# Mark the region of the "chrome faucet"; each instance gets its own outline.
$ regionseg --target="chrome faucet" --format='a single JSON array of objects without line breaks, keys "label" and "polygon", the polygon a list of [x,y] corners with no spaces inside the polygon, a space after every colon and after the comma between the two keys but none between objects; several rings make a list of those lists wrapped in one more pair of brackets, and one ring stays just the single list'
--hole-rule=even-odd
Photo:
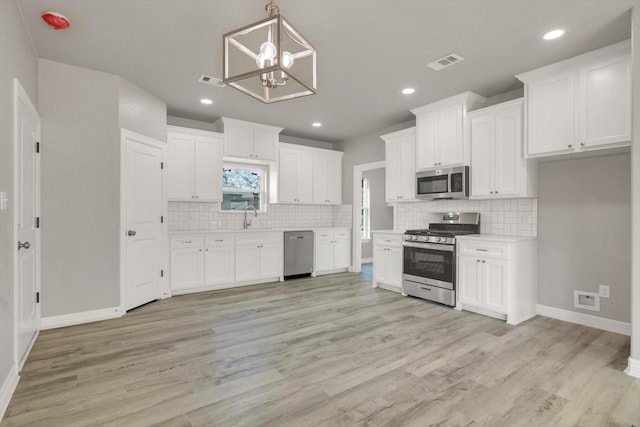
[{"label": "chrome faucet", "polygon": [[244,229],[248,229],[249,226],[251,226],[251,220],[248,220],[247,217],[247,213],[250,209],[254,211],[255,213],[254,217],[258,217],[258,213],[254,206],[248,206],[245,208],[244,215]]}]

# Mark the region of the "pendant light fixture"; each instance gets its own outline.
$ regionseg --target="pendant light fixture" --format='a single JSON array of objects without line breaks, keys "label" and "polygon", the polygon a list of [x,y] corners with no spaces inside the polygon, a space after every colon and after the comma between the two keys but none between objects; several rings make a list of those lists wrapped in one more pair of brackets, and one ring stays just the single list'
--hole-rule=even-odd
[{"label": "pendant light fixture", "polygon": [[265,7],[268,17],[223,35],[223,82],[265,103],[270,103],[315,94],[317,90],[317,53],[314,47],[280,15],[278,6],[271,0]]}]

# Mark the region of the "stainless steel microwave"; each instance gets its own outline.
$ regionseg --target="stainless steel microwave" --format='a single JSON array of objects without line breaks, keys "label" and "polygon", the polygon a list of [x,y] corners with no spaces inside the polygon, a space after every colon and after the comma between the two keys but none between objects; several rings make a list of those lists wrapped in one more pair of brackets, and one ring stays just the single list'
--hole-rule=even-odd
[{"label": "stainless steel microwave", "polygon": [[416,198],[421,199],[459,199],[468,198],[469,194],[469,166],[460,166],[462,167],[445,168],[423,172],[416,173]]}]

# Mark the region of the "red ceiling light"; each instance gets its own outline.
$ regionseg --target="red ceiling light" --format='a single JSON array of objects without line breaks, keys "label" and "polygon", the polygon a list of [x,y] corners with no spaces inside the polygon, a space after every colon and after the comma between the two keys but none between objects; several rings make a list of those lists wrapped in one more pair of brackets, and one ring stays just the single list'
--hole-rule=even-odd
[{"label": "red ceiling light", "polygon": [[63,15],[56,12],[47,12],[42,15],[42,19],[50,26],[57,30],[65,29],[69,27],[70,23],[68,19]]}]

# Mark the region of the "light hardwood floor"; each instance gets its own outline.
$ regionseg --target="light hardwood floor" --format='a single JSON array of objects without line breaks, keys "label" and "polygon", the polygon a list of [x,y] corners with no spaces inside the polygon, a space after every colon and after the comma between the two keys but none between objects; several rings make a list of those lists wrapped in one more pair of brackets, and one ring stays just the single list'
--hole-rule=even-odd
[{"label": "light hardwood floor", "polygon": [[334,426],[425,426],[429,425],[494,426],[640,426],[640,381],[624,374],[629,345],[629,337],[540,317],[515,327],[494,319],[455,310],[370,287],[370,274],[344,274],[176,297],[143,306],[119,319],[41,332],[24,368],[19,385],[0,427],[19,426]]}]

